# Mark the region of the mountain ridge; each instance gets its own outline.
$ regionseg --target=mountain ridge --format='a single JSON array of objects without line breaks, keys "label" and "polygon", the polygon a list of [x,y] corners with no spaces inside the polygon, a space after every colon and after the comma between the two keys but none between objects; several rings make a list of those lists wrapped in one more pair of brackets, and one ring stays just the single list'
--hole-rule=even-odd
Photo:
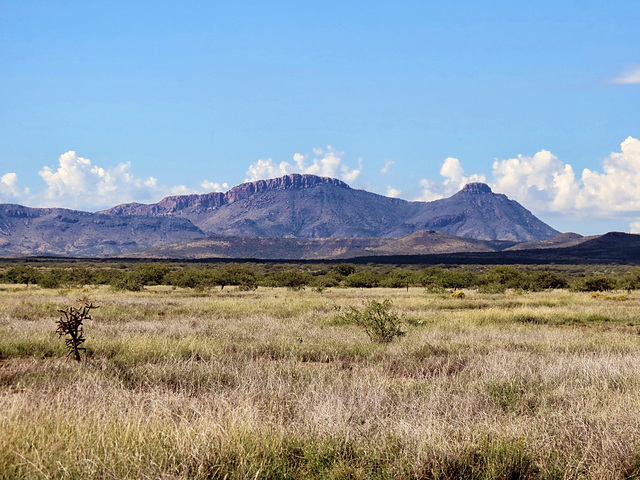
[{"label": "mountain ridge", "polygon": [[[453,196],[431,202],[411,202],[352,188],[341,180],[311,175],[292,174],[278,178],[241,184],[226,192],[166,197],[154,204],[128,203],[95,213],[59,208],[34,208],[11,204],[0,204],[0,255],[112,256],[150,252],[167,243],[188,250],[188,243],[207,238],[271,238],[276,240],[231,241],[239,250],[219,253],[226,256],[251,254],[240,246],[251,244],[263,250],[269,243],[275,251],[281,251],[286,242],[277,243],[277,239],[315,239],[319,242],[290,242],[293,249],[315,258],[319,255],[310,251],[314,245],[332,257],[338,249],[348,256],[355,251],[365,255],[372,253],[400,255],[404,253],[468,251],[503,249],[524,241],[546,241],[560,233],[538,219],[523,206],[501,194],[494,194],[488,185],[481,183],[468,184]],[[352,239],[339,245],[338,239]],[[443,235],[419,233],[435,231]]]},{"label": "mountain ridge", "polygon": [[122,215],[144,215],[165,213],[169,214],[192,207],[200,206],[211,210],[247,198],[258,193],[273,190],[279,190],[309,188],[321,184],[326,184],[338,186],[342,188],[351,189],[349,185],[339,179],[303,174],[290,174],[282,177],[243,183],[232,188],[225,193],[221,192],[213,192],[202,194],[193,194],[168,196],[153,204],[144,204],[135,202],[121,204],[106,210],[100,211],[99,213]]},{"label": "mountain ridge", "polygon": [[560,233],[535,217],[532,213],[518,203],[501,194],[494,194],[489,186],[483,183],[471,183],[451,197],[430,202],[411,201],[387,197],[363,190],[354,189],[340,180],[306,174],[292,174],[278,178],[241,184],[224,193],[166,197],[156,204],[122,204],[100,213],[117,215],[170,216],[187,218],[208,235],[263,237],[333,238],[403,237],[417,231],[433,229],[454,235],[482,240],[530,241],[548,239]]}]

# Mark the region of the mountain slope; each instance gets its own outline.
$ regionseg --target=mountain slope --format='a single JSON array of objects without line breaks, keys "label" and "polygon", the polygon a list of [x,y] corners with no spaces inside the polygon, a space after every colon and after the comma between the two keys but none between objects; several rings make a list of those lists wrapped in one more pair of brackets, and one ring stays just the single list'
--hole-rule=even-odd
[{"label": "mountain slope", "polygon": [[311,260],[316,259],[344,259],[368,255],[384,256],[393,255],[415,255],[442,254],[464,252],[496,252],[496,246],[489,242],[457,237],[445,233],[433,231],[421,231],[402,238],[272,238],[219,236],[165,245],[138,252],[129,256],[151,258],[193,259],[216,258],[245,258],[290,260],[295,259]]},{"label": "mountain slope", "polygon": [[482,240],[501,240],[517,242],[548,239],[560,233],[545,224],[516,202],[503,195],[494,194],[487,185],[478,183],[468,185],[452,197],[431,202],[410,202],[400,199],[386,197],[362,190],[351,189],[347,184],[336,179],[306,175],[292,174],[280,178],[242,184],[225,193],[168,197],[153,205],[131,204],[120,205],[103,212],[116,215],[169,216],[187,218],[207,234],[255,237],[340,238],[401,237],[422,230],[435,230],[454,235]]},{"label": "mountain slope", "polygon": [[567,232],[569,233],[564,233],[549,239],[536,241],[525,242],[519,243],[505,250],[525,250],[540,249],[561,248],[574,246],[597,237],[598,236],[593,236],[585,237],[577,233]]},{"label": "mountain slope", "polygon": [[451,197],[419,205],[416,201],[412,203],[417,212],[409,221],[419,229],[433,229],[445,232],[453,235],[481,240],[501,240],[518,242],[549,239],[560,233],[543,222],[517,202],[509,199],[504,194],[494,194],[488,185],[481,183],[472,183],[466,185],[462,190]]},{"label": "mountain slope", "polygon": [[57,208],[32,208],[10,204],[0,204],[0,256],[58,255],[81,256],[104,256],[144,249],[160,243],[184,241],[205,236],[202,232],[187,219],[173,218],[160,218],[133,216],[123,217]]}]

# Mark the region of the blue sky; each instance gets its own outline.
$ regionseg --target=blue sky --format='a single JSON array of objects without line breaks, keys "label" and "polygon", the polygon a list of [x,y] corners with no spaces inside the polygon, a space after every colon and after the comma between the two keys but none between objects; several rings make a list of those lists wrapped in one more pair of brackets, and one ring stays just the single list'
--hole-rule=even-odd
[{"label": "blue sky", "polygon": [[126,201],[156,202],[166,195],[223,190],[245,181],[302,171],[343,178],[354,187],[411,200],[430,200],[455,193],[465,182],[480,180],[521,203],[557,230],[593,234],[614,230],[640,232],[640,3],[635,0],[506,2],[351,1],[174,2],[152,1],[0,1],[0,202],[96,210]]}]

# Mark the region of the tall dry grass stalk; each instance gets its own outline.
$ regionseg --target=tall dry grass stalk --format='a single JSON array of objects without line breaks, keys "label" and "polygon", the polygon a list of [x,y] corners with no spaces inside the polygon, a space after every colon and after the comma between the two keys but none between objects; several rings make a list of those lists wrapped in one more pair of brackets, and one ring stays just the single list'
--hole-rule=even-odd
[{"label": "tall dry grass stalk", "polygon": [[[262,288],[255,292],[217,291],[202,294],[159,287],[135,294],[119,294],[103,289],[50,292],[30,287],[28,292],[0,290],[0,478],[638,478],[640,471],[640,324],[637,298],[615,301],[559,291],[521,295],[481,295],[469,291],[463,299],[412,291],[332,289],[323,293]],[[388,345],[373,344],[359,327],[342,322],[337,307],[362,306],[367,300],[391,298],[397,311],[405,314],[407,335]],[[65,359],[66,351],[55,335],[55,311],[83,296],[101,306],[85,326],[87,359],[78,365]]]}]

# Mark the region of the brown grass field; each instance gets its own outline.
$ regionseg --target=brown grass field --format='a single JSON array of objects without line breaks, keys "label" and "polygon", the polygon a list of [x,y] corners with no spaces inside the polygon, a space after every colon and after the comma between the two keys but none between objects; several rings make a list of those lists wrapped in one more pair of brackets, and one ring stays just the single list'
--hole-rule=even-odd
[{"label": "brown grass field", "polygon": [[[260,287],[257,291],[222,290],[200,291],[167,287],[147,287],[143,292],[125,293],[101,287],[54,290],[0,285],[0,478],[120,479],[129,478],[163,479],[246,478],[513,479],[517,478],[608,479],[640,478],[640,294],[594,295],[564,291],[488,294],[466,291],[462,299],[448,293],[427,293],[422,289],[328,289],[323,292]],[[361,308],[369,300],[391,299],[395,313],[403,315],[405,335],[387,344],[372,343],[362,329],[340,316],[350,306]],[[69,357],[63,342],[55,333],[60,308],[82,305],[86,300],[100,306],[85,325],[86,349],[79,364]]]}]

